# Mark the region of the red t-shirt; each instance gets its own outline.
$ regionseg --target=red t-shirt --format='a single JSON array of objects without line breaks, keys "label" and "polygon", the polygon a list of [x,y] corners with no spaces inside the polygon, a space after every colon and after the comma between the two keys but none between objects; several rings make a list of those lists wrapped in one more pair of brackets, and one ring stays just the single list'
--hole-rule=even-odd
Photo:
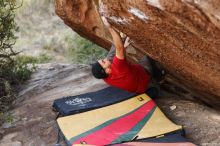
[{"label": "red t-shirt", "polygon": [[141,65],[137,64],[132,64],[128,63],[125,59],[119,59],[115,56],[111,65],[111,70],[112,68],[111,74],[106,78],[104,80],[107,84],[120,88],[131,92],[142,93],[146,90],[149,83],[150,77],[149,75]]}]

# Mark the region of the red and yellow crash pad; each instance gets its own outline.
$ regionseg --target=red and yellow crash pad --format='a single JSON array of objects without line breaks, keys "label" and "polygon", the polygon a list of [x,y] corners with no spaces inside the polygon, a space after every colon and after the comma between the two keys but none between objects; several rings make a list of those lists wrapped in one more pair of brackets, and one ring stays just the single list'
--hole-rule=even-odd
[{"label": "red and yellow crash pad", "polygon": [[82,113],[74,115],[58,118],[57,122],[69,145],[87,144],[90,145],[104,145],[120,143],[126,141],[130,141],[134,139],[134,138],[139,139],[154,137],[182,129],[182,126],[177,125],[170,121],[161,111],[154,102],[146,94],[142,94],[126,100],[112,105]]}]

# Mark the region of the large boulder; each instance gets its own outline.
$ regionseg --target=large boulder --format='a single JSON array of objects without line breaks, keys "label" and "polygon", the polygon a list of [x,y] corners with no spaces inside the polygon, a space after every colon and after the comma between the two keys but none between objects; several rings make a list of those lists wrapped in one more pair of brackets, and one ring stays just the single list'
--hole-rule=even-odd
[{"label": "large boulder", "polygon": [[140,56],[146,54],[162,65],[167,70],[171,77],[170,80],[185,89],[189,91],[197,97],[211,106],[220,107],[220,0],[117,0],[60,0],[56,0],[56,13],[63,19],[65,23],[82,36],[107,49],[111,46],[111,39],[100,18],[100,14],[105,16],[112,25],[116,29],[130,37],[132,41],[132,45],[136,48],[136,53],[129,56],[135,61],[140,60]]}]

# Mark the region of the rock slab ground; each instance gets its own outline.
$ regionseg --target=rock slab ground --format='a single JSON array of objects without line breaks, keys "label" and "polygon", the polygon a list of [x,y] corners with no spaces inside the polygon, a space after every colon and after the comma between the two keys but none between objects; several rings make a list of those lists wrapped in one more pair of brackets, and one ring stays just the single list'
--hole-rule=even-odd
[{"label": "rock slab ground", "polygon": [[[81,94],[101,89],[107,86],[104,82],[93,78],[90,72],[90,67],[86,65],[54,64],[47,64],[39,65],[37,71],[32,76],[32,78],[19,88],[19,97],[13,107],[9,112],[13,118],[12,123],[5,123],[0,129],[1,138],[0,142],[0,146],[49,146],[54,144],[57,138],[55,118],[57,114],[53,112],[51,107],[54,100],[65,96]],[[177,95],[162,90],[160,97],[156,98],[155,101],[165,114],[173,121],[178,124],[183,125],[186,131],[186,137],[196,144],[203,146],[220,146],[220,112],[212,109],[202,104],[197,103],[193,101],[185,99]]]}]

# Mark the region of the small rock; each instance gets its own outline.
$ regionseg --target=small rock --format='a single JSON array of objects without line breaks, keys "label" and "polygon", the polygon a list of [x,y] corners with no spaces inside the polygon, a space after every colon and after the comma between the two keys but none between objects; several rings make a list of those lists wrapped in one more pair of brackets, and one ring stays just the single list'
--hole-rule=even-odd
[{"label": "small rock", "polygon": [[54,67],[49,67],[48,70],[51,71],[55,69]]},{"label": "small rock", "polygon": [[0,135],[3,134],[4,134],[5,130],[1,129],[0,130]]},{"label": "small rock", "polygon": [[27,121],[27,118],[22,118],[22,121]]},{"label": "small rock", "polygon": [[171,107],[170,105],[170,110],[172,111],[176,109],[176,105],[172,105]]}]

